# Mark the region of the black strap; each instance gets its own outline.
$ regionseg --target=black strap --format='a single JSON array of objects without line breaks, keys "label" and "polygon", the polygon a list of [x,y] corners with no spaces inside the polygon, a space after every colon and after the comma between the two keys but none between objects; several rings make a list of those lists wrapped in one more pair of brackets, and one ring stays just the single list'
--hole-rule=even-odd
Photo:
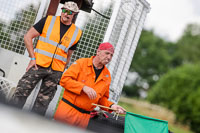
[{"label": "black strap", "polygon": [[63,101],[77,110],[82,113],[90,114],[90,111],[87,111],[78,107],[67,100],[68,99],[62,98],[62,102]]}]

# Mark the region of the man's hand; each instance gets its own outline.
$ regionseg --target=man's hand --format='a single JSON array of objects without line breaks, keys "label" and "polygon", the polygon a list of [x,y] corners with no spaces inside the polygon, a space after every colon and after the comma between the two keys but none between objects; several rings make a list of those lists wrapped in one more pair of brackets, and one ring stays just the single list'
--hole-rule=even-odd
[{"label": "man's hand", "polygon": [[83,92],[87,94],[90,100],[91,99],[92,100],[96,98],[97,96],[96,91],[94,89],[87,86],[84,86],[83,88]]},{"label": "man's hand", "polygon": [[120,106],[115,104],[114,103],[111,107],[112,109],[117,110],[117,113],[124,114],[126,113],[126,110]]},{"label": "man's hand", "polygon": [[31,68],[34,66],[37,71],[38,69],[38,68],[36,64],[36,61],[34,60],[30,60],[30,61],[27,68],[26,67],[26,72]]}]

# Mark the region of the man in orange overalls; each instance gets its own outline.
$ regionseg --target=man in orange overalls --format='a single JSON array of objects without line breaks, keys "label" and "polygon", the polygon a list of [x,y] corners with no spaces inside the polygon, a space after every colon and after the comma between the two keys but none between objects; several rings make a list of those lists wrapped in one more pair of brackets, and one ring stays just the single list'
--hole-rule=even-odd
[{"label": "man in orange overalls", "polygon": [[65,88],[63,97],[59,104],[56,112],[54,116],[55,120],[57,120],[79,127],[86,128],[88,124],[90,117],[90,112],[96,107],[91,104],[96,103],[118,110],[119,113],[125,113],[125,109],[118,105],[114,104],[110,101],[108,101],[109,95],[109,88],[111,81],[111,76],[109,71],[105,65],[111,61],[114,51],[114,47],[110,43],[106,42],[101,44],[100,45],[97,51],[96,56],[92,56],[91,58],[82,58],[73,63],[67,70],[63,75],[60,81],[60,85]]}]

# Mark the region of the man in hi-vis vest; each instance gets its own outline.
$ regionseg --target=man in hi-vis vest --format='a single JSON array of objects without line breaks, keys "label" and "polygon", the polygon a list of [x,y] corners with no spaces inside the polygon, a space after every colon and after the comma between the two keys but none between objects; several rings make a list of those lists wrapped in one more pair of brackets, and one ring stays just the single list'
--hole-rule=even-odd
[{"label": "man in hi-vis vest", "polygon": [[[17,88],[12,100],[12,104],[16,105],[18,107],[22,108],[25,103],[27,98],[35,87],[38,82],[42,79],[42,83],[40,88],[39,93],[34,104],[32,111],[44,116],[50,102],[53,98],[57,89],[57,85],[60,79],[63,72],[70,60],[71,56],[77,45],[81,36],[82,32],[79,28],[72,23],[73,18],[79,11],[77,4],[73,2],[66,2],[62,8],[61,16],[48,16],[42,19],[32,27],[30,29],[24,36],[24,41],[30,57],[30,61],[27,68],[26,67],[26,72],[23,76],[18,83]],[[39,39],[36,45],[35,52],[33,46],[32,39],[39,36]]]}]

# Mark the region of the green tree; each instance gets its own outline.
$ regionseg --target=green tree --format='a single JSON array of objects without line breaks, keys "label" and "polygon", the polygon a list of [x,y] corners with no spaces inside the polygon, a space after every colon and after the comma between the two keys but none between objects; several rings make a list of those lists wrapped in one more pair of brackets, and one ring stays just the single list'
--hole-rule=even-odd
[{"label": "green tree", "polygon": [[189,24],[186,28],[182,36],[177,43],[178,46],[176,60],[180,60],[178,61],[182,64],[187,63],[196,63],[200,61],[199,59],[200,55],[200,24]]},{"label": "green tree", "polygon": [[24,35],[27,31],[33,24],[35,20],[37,11],[33,5],[31,5],[33,4],[29,5],[23,9],[16,13],[15,18],[8,24],[10,25],[3,24],[5,23],[0,23],[0,43],[1,43],[3,48],[16,52],[22,54],[24,54],[25,49],[24,40],[23,42]]},{"label": "green tree", "polygon": [[33,24],[35,20],[37,11],[36,10],[33,5],[29,5],[24,9],[23,9],[17,13],[15,19],[11,21],[10,25],[8,27],[8,34],[12,35],[11,36],[10,40],[8,41],[12,43],[9,44],[13,45],[10,50],[14,51],[21,54],[24,54],[25,49],[24,40],[23,42],[24,35],[27,31]]},{"label": "green tree", "polygon": [[[177,64],[175,64],[171,63],[173,59],[173,56],[176,50],[176,45],[172,43],[165,41],[161,38],[156,35],[151,31],[143,30],[133,59],[131,65],[131,66],[129,71],[133,72],[137,72],[139,76],[135,83],[132,86],[133,91],[143,89],[147,89],[154,85],[161,75],[165,73],[172,67]],[[126,94],[127,87],[125,86],[123,90]]]},{"label": "green tree", "polygon": [[[130,86],[129,87],[129,92],[127,90],[127,93],[131,94],[133,93],[129,93],[130,92],[130,87],[132,87],[132,91],[135,92],[141,90],[141,89],[150,88],[158,81],[160,77],[171,69],[186,63],[197,63],[199,62],[200,52],[200,25],[198,24],[189,24],[185,29],[182,36],[181,37],[176,43],[168,42],[156,35],[151,31],[143,30],[133,59],[132,62],[130,69],[131,72],[137,72],[139,76],[137,81]],[[127,88],[126,85],[123,90],[126,93]]]},{"label": "green tree", "polygon": [[196,132],[200,132],[200,126],[199,128],[200,122],[200,92],[200,69],[199,64],[195,65],[191,64],[186,64],[182,66],[177,68],[170,71],[161,78],[153,88],[149,91],[148,98],[152,103],[163,105],[174,111],[176,115],[178,121],[185,123],[190,125],[192,130]]},{"label": "green tree", "polygon": [[5,22],[4,22],[0,20],[0,47],[2,47],[2,44],[6,44],[5,43],[6,38],[10,37],[8,33],[5,32],[6,27],[5,29],[6,25]]},{"label": "green tree", "polygon": [[132,87],[135,85],[133,84],[129,85],[125,85],[123,88],[123,94],[124,92],[126,96],[131,97],[140,97],[140,91],[138,87]]}]

